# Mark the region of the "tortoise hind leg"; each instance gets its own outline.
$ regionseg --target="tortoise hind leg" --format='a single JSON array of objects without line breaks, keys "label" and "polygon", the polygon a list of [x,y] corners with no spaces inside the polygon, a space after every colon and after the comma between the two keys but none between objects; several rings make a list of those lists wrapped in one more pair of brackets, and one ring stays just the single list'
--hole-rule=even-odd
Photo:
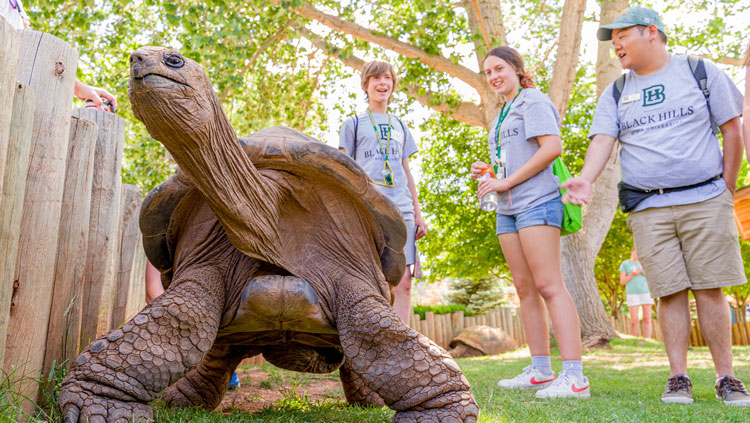
[{"label": "tortoise hind leg", "polygon": [[261,352],[256,349],[240,348],[227,345],[214,345],[197,367],[193,369],[163,392],[161,398],[169,406],[184,408],[199,406],[209,411],[215,409],[222,400],[227,390],[228,385],[233,373],[242,360],[256,355]]},{"label": "tortoise hind leg", "polygon": [[338,299],[336,321],[342,346],[353,371],[361,377],[366,387],[379,395],[388,406],[397,411],[393,422],[460,422],[475,423],[478,410],[468,382],[453,359],[440,347],[402,322],[382,297],[355,291],[351,291]]}]

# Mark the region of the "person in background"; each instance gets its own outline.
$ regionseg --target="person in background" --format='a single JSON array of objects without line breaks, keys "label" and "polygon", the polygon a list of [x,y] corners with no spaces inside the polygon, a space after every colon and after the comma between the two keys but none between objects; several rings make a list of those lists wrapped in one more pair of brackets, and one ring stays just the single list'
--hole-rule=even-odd
[{"label": "person in background", "polygon": [[417,255],[415,241],[426,235],[428,228],[421,215],[415,183],[410,170],[409,157],[417,152],[417,146],[407,126],[397,117],[388,113],[388,107],[397,83],[397,76],[391,64],[384,61],[375,60],[366,64],[362,70],[361,85],[367,96],[368,110],[344,121],[340,130],[339,149],[353,158],[365,171],[380,192],[393,201],[403,215],[407,231],[407,240],[403,251],[406,258],[406,270],[399,284],[393,289],[394,295],[393,308],[401,319],[408,324],[411,313],[411,265],[415,265]]},{"label": "person in background", "polygon": [[642,266],[639,261],[634,245],[631,249],[631,256],[629,260],[625,260],[619,267],[620,275],[620,283],[626,287],[626,299],[629,311],[630,319],[630,334],[634,336],[639,336],[639,324],[638,313],[639,305],[642,309],[643,319],[643,337],[650,338],[652,334],[652,328],[651,309],[654,302],[650,295],[649,290]]},{"label": "person in background", "polygon": [[[83,83],[76,78],[74,88],[74,96],[80,100],[91,102],[98,109],[111,112],[115,112],[117,108],[117,102],[115,97],[104,89],[93,87]],[[30,28],[30,21],[28,16],[24,10],[21,0],[0,0],[0,14],[11,26],[17,30],[27,29]],[[104,100],[111,104],[105,104]]]}]

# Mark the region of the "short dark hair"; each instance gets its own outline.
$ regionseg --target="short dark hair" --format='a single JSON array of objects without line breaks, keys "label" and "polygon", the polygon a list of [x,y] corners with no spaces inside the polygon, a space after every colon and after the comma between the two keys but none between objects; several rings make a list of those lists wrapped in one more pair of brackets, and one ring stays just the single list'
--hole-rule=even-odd
[{"label": "short dark hair", "polygon": [[[666,34],[659,30],[657,30],[661,40],[666,46],[668,39],[666,35]],[[639,31],[642,35],[647,27],[647,26],[640,25],[636,25],[639,30]]]}]

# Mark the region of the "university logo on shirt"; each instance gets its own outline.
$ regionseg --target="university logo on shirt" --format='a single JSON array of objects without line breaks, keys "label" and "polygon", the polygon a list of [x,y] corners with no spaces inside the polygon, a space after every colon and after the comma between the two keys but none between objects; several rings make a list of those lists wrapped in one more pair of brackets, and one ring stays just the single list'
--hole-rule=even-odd
[{"label": "university logo on shirt", "polygon": [[653,86],[643,89],[643,107],[656,105],[665,102],[665,90],[664,85],[658,84]]},{"label": "university logo on shirt", "polygon": [[380,136],[383,140],[387,139],[389,134],[391,130],[391,126],[388,124],[379,124],[379,130]]}]

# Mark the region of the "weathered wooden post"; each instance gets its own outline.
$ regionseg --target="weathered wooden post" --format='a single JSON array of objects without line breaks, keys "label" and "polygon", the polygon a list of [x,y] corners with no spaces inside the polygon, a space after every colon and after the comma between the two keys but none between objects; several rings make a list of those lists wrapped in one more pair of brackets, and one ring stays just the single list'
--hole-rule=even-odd
[{"label": "weathered wooden post", "polygon": [[54,291],[48,328],[43,374],[47,375],[51,370],[67,360],[72,360],[78,353],[81,314],[81,306],[88,236],[91,189],[94,161],[94,148],[98,131],[97,124],[87,120],[72,117],[69,146],[56,261]]},{"label": "weathered wooden post", "polygon": [[[0,75],[0,107],[4,110],[12,110],[15,88],[18,57],[18,36],[15,30],[4,19],[0,19],[0,68],[4,71]],[[8,270],[8,258],[15,261],[15,253],[11,251],[10,241],[12,240],[11,227],[6,225],[6,221],[2,219],[0,229],[0,257],[4,260],[0,263],[3,267],[0,272],[0,367],[2,367],[5,348],[5,337],[7,332],[9,305],[12,288],[14,261]],[[0,116],[0,184],[3,183],[3,170],[6,165],[6,160],[11,122],[11,114],[3,112]],[[2,185],[0,185],[0,193],[3,193]]]},{"label": "weathered wooden post", "polygon": [[[12,109],[18,63],[18,52],[19,38],[15,29],[4,19],[0,18],[0,69],[3,69],[0,73],[0,110],[7,111]],[[0,184],[2,183],[3,171],[6,161],[11,115],[7,113],[0,113]],[[0,193],[3,186],[0,185]]]},{"label": "weathered wooden post", "polygon": [[[144,255],[138,223],[141,203],[143,198],[138,187],[123,183],[121,197],[120,230],[120,252],[115,290],[115,302],[110,327],[118,327],[133,315],[128,312],[138,306],[145,307],[145,266],[141,269],[135,267],[140,264],[137,257],[140,253]],[[146,261],[141,261],[144,265]]]},{"label": "weathered wooden post", "polygon": [[3,178],[2,196],[0,200],[0,368],[7,369],[3,366],[8,325],[10,317],[11,299],[14,287],[16,263],[19,241],[28,167],[36,97],[33,90],[26,85],[19,83],[14,84],[15,94],[12,107],[6,162]]},{"label": "weathered wooden post", "polygon": [[121,182],[121,167],[125,130],[125,123],[123,119],[111,113],[93,109],[76,109],[74,116],[95,122],[100,127],[96,143],[91,200],[88,249],[85,271],[81,333],[81,344],[86,345],[98,336],[109,330],[114,302],[114,289],[116,277],[116,265],[119,254],[119,245],[118,230],[120,210]]},{"label": "weathered wooden post", "polygon": [[[18,80],[30,86],[37,94],[22,219],[16,266],[16,279],[18,286],[14,293],[14,304],[11,308],[10,323],[6,346],[5,369],[14,368],[20,374],[25,374],[30,377],[19,389],[31,401],[36,401],[38,388],[34,379],[39,377],[43,363],[52,294],[63,191],[74,83],[78,58],[77,52],[67,43],[53,36],[35,31],[20,31],[20,42]],[[30,411],[31,404],[27,402],[23,407]]]}]

